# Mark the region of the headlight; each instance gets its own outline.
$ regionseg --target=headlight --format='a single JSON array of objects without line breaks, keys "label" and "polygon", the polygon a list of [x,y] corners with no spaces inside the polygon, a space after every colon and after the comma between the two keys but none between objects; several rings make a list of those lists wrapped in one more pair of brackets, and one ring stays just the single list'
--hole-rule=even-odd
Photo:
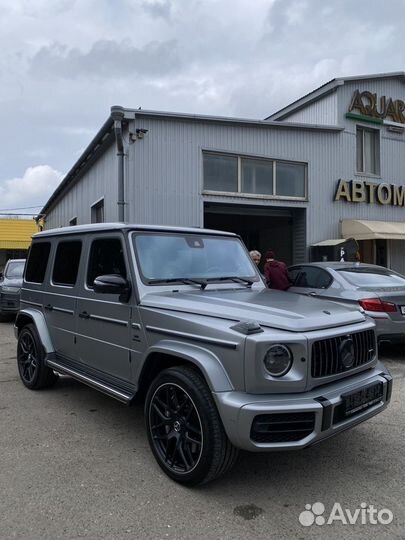
[{"label": "headlight", "polygon": [[2,286],[1,289],[3,292],[7,292],[16,293],[20,292],[20,288],[16,287],[8,286]]},{"label": "headlight", "polygon": [[264,363],[266,371],[273,377],[280,377],[286,374],[290,369],[292,365],[293,356],[290,350],[287,346],[280,344],[275,344],[270,347],[266,354],[264,358]]}]

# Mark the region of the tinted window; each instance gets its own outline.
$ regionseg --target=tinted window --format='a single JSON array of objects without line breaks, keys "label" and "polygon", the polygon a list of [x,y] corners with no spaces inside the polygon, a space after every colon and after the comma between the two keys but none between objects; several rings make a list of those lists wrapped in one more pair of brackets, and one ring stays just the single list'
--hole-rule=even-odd
[{"label": "tinted window", "polygon": [[25,264],[25,260],[24,262],[10,262],[7,267],[5,275],[8,278],[20,278],[23,276]]},{"label": "tinted window", "polygon": [[291,278],[294,280],[294,287],[304,287],[320,289],[325,289],[329,287],[332,281],[332,277],[330,276],[328,272],[320,268],[307,266],[303,266],[298,269],[297,268],[293,269],[290,273]]},{"label": "tinted window", "polygon": [[121,241],[118,239],[109,238],[111,239],[104,239],[94,240],[91,246],[88,270],[87,275],[87,286],[92,287],[96,277],[109,274],[116,274],[126,278],[127,276],[122,245]]},{"label": "tinted window", "polygon": [[350,268],[342,270],[338,270],[344,278],[352,284],[359,287],[374,287],[378,288],[383,287],[405,287],[405,277],[387,269],[376,269],[364,267],[358,267],[356,268]]},{"label": "tinted window", "polygon": [[65,242],[59,242],[56,253],[52,279],[53,283],[68,286],[74,286],[76,282],[77,278],[81,252],[82,245],[80,241],[69,241]]},{"label": "tinted window", "polygon": [[43,283],[48,262],[50,252],[51,244],[48,242],[34,242],[30,250],[25,277],[26,281],[36,283]]}]

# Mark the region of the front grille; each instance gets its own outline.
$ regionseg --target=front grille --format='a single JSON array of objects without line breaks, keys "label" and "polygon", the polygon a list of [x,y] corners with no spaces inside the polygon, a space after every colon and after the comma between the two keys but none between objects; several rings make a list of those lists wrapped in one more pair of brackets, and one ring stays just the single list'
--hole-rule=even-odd
[{"label": "front grille", "polygon": [[[364,331],[313,342],[312,351],[311,374],[313,378],[325,377],[345,372],[365,364],[372,360],[375,354],[376,349],[375,334],[373,330]],[[343,343],[351,339],[353,343],[354,359],[352,365],[348,366],[342,362],[342,353],[341,348]]]},{"label": "front grille", "polygon": [[315,422],[315,412],[281,413],[265,414],[256,416],[252,424],[250,436],[252,441],[260,443],[279,443],[293,441],[298,441],[306,437],[313,431]]}]

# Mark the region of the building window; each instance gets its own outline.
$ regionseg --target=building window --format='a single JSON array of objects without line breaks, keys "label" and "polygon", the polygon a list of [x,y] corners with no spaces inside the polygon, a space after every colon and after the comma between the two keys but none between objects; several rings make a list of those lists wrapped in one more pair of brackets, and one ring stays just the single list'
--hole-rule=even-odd
[{"label": "building window", "polygon": [[77,217],[72,217],[74,218],[70,219],[69,224],[69,226],[76,226],[77,224]]},{"label": "building window", "polygon": [[91,223],[103,223],[104,221],[104,199],[102,199],[91,206]]},{"label": "building window", "polygon": [[356,142],[357,164],[357,173],[380,175],[380,149],[379,130],[378,130],[357,126],[356,131]]},{"label": "building window", "polygon": [[245,193],[258,194],[264,194],[273,195],[273,161],[267,160],[241,159],[241,179],[242,183],[241,187],[241,191]]},{"label": "building window", "polygon": [[300,198],[305,198],[305,186],[306,168],[304,164],[278,162],[276,164],[276,194],[281,197],[285,197],[290,196]]},{"label": "building window", "polygon": [[80,260],[82,245],[80,241],[67,241],[65,242],[60,242],[57,247],[53,271],[52,280],[54,284],[73,287],[76,283]]},{"label": "building window", "polygon": [[238,159],[237,157],[212,154],[204,154],[204,189],[213,191],[234,192],[238,192]]},{"label": "building window", "polygon": [[45,276],[47,266],[51,247],[51,244],[48,242],[43,242],[39,243],[33,243],[30,250],[27,264],[26,268],[25,281],[39,284],[43,283]]},{"label": "building window", "polygon": [[267,159],[258,159],[239,156],[229,156],[211,153],[203,153],[204,173],[204,191],[236,193],[250,195],[266,196],[270,198],[292,198],[305,200],[307,196],[306,179],[307,166],[303,163],[289,162]]}]

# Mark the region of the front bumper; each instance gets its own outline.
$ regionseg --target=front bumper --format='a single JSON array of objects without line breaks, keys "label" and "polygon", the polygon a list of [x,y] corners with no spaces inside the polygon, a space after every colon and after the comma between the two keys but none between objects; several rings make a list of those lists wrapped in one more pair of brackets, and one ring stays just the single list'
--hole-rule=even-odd
[{"label": "front bumper", "polygon": [[[325,385],[316,388],[308,392],[297,394],[252,395],[240,392],[231,392],[213,393],[226,432],[230,440],[236,447],[250,451],[267,451],[301,449],[312,445],[360,423],[383,411],[389,403],[392,387],[392,378],[386,368],[379,362],[376,367],[347,378]],[[257,442],[251,439],[252,424],[257,416],[274,413],[310,413],[314,420],[311,432],[298,440],[279,442]],[[339,407],[342,403],[342,394],[360,390],[366,386],[379,382],[383,384],[383,397],[379,402],[343,420],[339,414]]]},{"label": "front bumper", "polygon": [[20,293],[2,292],[0,294],[0,314],[15,314],[19,311],[20,307]]}]

